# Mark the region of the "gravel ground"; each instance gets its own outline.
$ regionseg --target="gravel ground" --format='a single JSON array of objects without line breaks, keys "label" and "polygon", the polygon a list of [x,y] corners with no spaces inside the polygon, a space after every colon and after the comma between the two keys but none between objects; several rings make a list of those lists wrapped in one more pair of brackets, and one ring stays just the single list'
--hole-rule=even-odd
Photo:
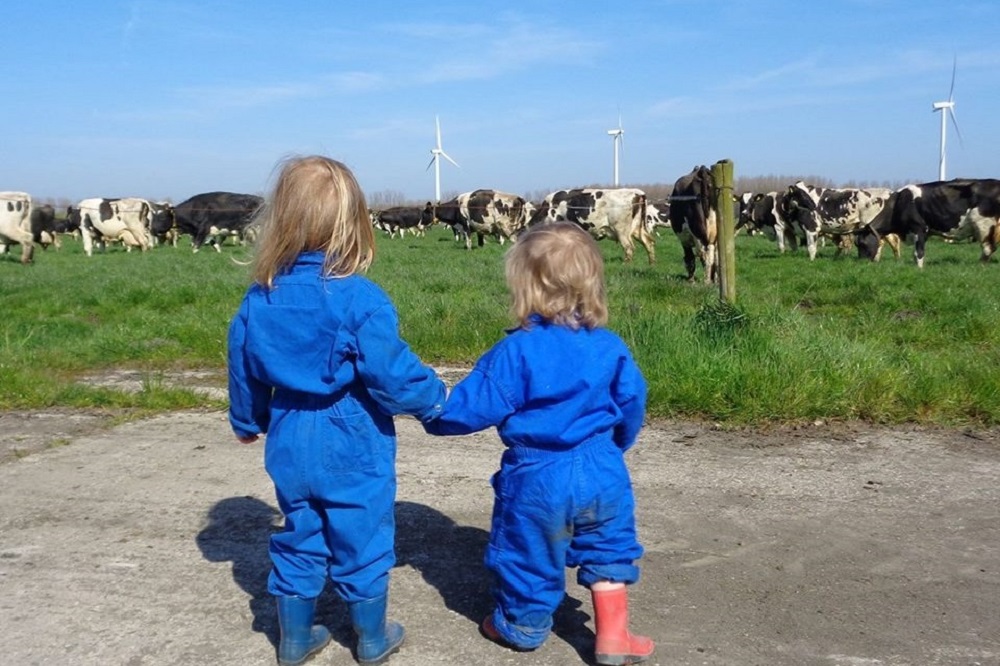
[{"label": "gravel ground", "polygon": [[[631,590],[632,630],[654,637],[658,649],[650,665],[761,665],[912,666],[1000,664],[1000,431],[967,431],[912,427],[884,428],[854,423],[732,432],[701,423],[650,422],[628,457],[637,494],[640,537],[646,548],[642,580]],[[185,664],[273,665],[277,626],[273,603],[266,593],[267,538],[280,524],[272,489],[262,467],[262,447],[236,444],[222,412],[182,412],[112,427],[108,413],[53,411],[42,413],[0,412],[0,662],[13,665],[150,666]],[[567,595],[548,643],[533,653],[512,653],[480,638],[476,625],[490,607],[482,560],[492,503],[487,479],[497,467],[502,446],[493,432],[462,438],[429,438],[413,419],[400,418],[397,564],[391,583],[391,615],[407,626],[407,642],[390,664],[551,665],[591,663],[593,621],[589,595],[568,576]],[[328,592],[320,600],[320,619],[334,632],[334,641],[310,664],[352,664],[346,608]]]}]

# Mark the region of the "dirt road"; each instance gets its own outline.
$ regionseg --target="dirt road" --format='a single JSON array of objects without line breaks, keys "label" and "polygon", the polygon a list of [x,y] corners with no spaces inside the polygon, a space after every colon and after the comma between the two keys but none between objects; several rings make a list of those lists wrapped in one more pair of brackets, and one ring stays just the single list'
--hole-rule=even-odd
[{"label": "dirt road", "polygon": [[[703,423],[650,423],[628,457],[637,493],[640,536],[646,548],[641,582],[632,589],[633,629],[654,637],[659,647],[651,665],[896,666],[1000,664],[1000,433],[839,425],[747,433],[723,432]],[[55,412],[48,414],[0,413],[0,661],[15,666],[70,664],[76,666],[273,665],[276,617],[266,590],[267,537],[280,523],[270,484],[261,466],[262,447],[235,444],[223,413],[178,413],[103,430],[93,414]],[[589,596],[570,579],[552,638],[537,652],[516,655],[486,641],[475,630],[489,606],[488,581],[481,563],[492,497],[486,480],[498,464],[501,445],[493,433],[463,438],[429,439],[412,419],[400,419],[397,565],[391,583],[391,613],[408,628],[407,642],[390,663],[405,665],[564,665],[588,663],[593,637]],[[336,640],[311,664],[352,665],[346,610],[339,600],[325,593],[319,615]]]}]

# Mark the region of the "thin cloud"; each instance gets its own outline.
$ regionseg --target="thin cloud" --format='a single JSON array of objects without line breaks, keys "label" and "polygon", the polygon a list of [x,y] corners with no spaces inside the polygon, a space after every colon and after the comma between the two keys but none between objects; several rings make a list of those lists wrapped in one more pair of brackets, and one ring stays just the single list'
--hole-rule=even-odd
[{"label": "thin cloud", "polygon": [[[600,41],[584,38],[570,30],[554,25],[529,23],[507,15],[490,24],[474,23],[437,23],[425,22],[385,26],[387,30],[409,37],[416,37],[428,45],[422,52],[433,56],[430,64],[419,62],[411,80],[421,85],[472,80],[486,80],[536,67],[586,63],[606,49]],[[462,39],[448,39],[458,35]],[[464,48],[455,48],[460,43]]]}]

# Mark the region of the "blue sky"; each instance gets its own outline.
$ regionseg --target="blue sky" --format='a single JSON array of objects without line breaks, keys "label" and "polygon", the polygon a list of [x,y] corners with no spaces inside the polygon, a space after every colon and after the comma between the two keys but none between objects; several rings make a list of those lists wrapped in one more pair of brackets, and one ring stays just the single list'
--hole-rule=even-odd
[{"label": "blue sky", "polygon": [[442,163],[443,195],[487,186],[520,194],[612,181],[613,151],[609,130],[621,119],[625,130],[620,183],[671,183],[696,165],[732,158],[737,176],[804,175],[844,182],[922,182],[936,179],[940,128],[931,104],[947,97],[954,59],[958,62],[954,96],[962,143],[948,126],[948,177],[1000,177],[1000,3],[995,0],[661,1],[508,0],[414,2],[305,0],[256,1],[152,0],[82,2],[36,0],[6,3],[0,72],[6,93],[0,112],[3,142],[0,190],[24,190],[38,197],[136,196],[177,201],[214,189],[264,194],[273,181],[274,165],[289,154],[325,153],[349,165],[367,192],[397,192],[410,199],[434,198],[434,169],[428,170],[436,115],[440,117],[444,149],[462,168]]}]

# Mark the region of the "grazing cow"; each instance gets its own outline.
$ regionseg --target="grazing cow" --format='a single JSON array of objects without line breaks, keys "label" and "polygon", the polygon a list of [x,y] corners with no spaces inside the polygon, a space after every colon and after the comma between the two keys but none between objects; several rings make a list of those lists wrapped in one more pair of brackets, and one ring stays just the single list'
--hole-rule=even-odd
[{"label": "grazing cow", "polygon": [[464,237],[467,250],[471,248],[471,236],[474,231],[477,235],[479,248],[483,246],[485,236],[494,236],[501,245],[508,239],[513,239],[525,226],[534,209],[534,205],[519,196],[491,189],[480,189],[461,194],[454,199],[438,206],[435,210],[437,220],[451,227],[457,239]]},{"label": "grazing cow", "polygon": [[712,204],[714,184],[710,169],[703,165],[696,167],[689,173],[676,181],[671,196],[670,219],[673,230],[680,240],[684,254],[684,262],[687,272],[687,279],[693,282],[696,268],[696,254],[704,269],[704,283],[709,284],[717,279],[717,224],[716,213]]},{"label": "grazing cow", "polygon": [[407,230],[415,236],[423,236],[426,228],[432,225],[434,221],[434,206],[428,201],[423,207],[415,206],[396,206],[377,212],[375,226],[389,233],[390,237],[394,237],[398,231],[401,239]]},{"label": "grazing cow", "polygon": [[740,217],[736,225],[737,229],[745,227],[749,233],[760,230],[770,239],[776,241],[780,252],[785,253],[786,242],[792,251],[796,250],[798,246],[798,239],[792,227],[786,220],[784,216],[784,206],[785,192],[754,193],[745,202],[741,200]]},{"label": "grazing cow", "polygon": [[830,237],[836,242],[838,255],[850,246],[855,231],[871,222],[884,207],[891,191],[884,188],[846,188],[842,189],[813,187],[799,181],[789,187],[786,205],[791,217],[797,221],[805,236],[810,259],[814,259],[816,254],[816,241],[821,236]]},{"label": "grazing cow", "polygon": [[646,195],[642,190],[633,188],[617,188],[613,189],[583,189],[561,190],[548,194],[529,219],[528,226],[541,223],[566,220],[577,224],[586,230],[597,240],[607,237],[615,239],[624,249],[624,261],[631,262],[634,253],[635,239],[646,249],[651,266],[655,261],[655,241],[647,231],[646,220]]},{"label": "grazing cow", "polygon": [[30,213],[30,223],[31,231],[34,242],[39,244],[44,249],[53,244],[58,250],[61,244],[56,233],[59,229],[55,219],[55,209],[50,204],[44,204],[39,206],[32,206]]},{"label": "grazing cow", "polygon": [[646,211],[646,231],[651,237],[659,235],[658,229],[662,227],[670,227],[669,212],[670,203],[668,198],[651,202],[647,202]]},{"label": "grazing cow", "polygon": [[206,243],[212,246],[217,252],[221,252],[221,243],[227,237],[235,237],[242,243],[247,239],[247,229],[253,218],[264,202],[263,198],[256,195],[218,191],[195,195],[173,207],[173,215],[177,233],[191,235],[193,252],[197,252]]},{"label": "grazing cow", "polygon": [[154,244],[169,244],[175,248],[179,237],[172,205],[165,202],[150,202],[150,212],[151,210],[149,233]]},{"label": "grazing cow", "polygon": [[8,245],[18,243],[22,246],[21,264],[28,264],[32,262],[34,249],[33,237],[31,231],[30,219],[31,213],[31,198],[29,194],[22,192],[0,192],[0,253],[6,253]]},{"label": "grazing cow", "polygon": [[912,234],[915,239],[914,257],[918,267],[923,267],[926,240],[929,235],[938,235],[949,241],[975,240],[981,247],[981,261],[988,262],[1000,241],[1000,179],[957,179],[907,186],[893,193],[881,213],[857,234],[858,255],[877,261],[883,240],[889,240],[890,234],[902,239]]},{"label": "grazing cow", "polygon": [[84,250],[87,256],[92,256],[94,243],[103,251],[108,241],[121,241],[127,250],[136,247],[144,251],[152,247],[148,232],[150,216],[149,202],[143,199],[133,198],[112,199],[102,198],[91,198],[80,201],[77,206],[68,208],[66,229],[70,231],[80,230]]}]

